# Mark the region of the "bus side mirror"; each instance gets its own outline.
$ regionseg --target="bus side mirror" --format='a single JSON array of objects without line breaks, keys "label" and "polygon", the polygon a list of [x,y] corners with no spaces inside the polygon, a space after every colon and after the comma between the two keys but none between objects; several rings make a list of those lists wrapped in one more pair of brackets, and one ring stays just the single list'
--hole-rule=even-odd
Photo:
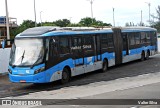
[{"label": "bus side mirror", "polygon": [[1,43],[3,49],[4,49],[6,44],[6,40],[4,39]]}]

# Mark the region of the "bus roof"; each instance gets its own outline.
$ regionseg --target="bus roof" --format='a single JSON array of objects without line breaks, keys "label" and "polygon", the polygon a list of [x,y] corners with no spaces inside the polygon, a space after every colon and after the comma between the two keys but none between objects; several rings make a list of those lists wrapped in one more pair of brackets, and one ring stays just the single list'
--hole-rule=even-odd
[{"label": "bus roof", "polygon": [[[111,30],[115,28],[103,28],[103,29],[91,27],[63,27],[47,26],[41,26],[43,27],[38,27],[30,28],[24,31],[15,37],[38,37],[55,36],[69,35],[80,34],[92,34],[109,33],[113,33],[113,30]],[[117,27],[119,28],[115,27],[118,29],[121,29],[122,32],[132,32],[149,31],[156,31],[156,29],[148,27]]]},{"label": "bus roof", "polygon": [[134,32],[147,31],[158,31],[156,29],[149,27],[142,27],[136,26],[138,27],[125,27],[121,28],[122,32]]},{"label": "bus roof", "polygon": [[60,27],[45,26],[41,27],[36,27],[27,29],[15,37],[33,37],[42,36],[40,37],[47,36],[52,36],[63,35],[67,35],[82,34],[88,34],[103,33],[107,33],[105,32],[111,33],[113,32],[111,28],[107,30],[105,28],[105,30],[92,27]]}]

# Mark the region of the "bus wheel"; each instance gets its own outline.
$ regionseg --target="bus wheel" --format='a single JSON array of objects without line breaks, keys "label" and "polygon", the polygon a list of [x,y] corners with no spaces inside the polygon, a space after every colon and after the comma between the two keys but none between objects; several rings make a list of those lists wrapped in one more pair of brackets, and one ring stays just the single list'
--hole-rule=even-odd
[{"label": "bus wheel", "polygon": [[102,72],[106,72],[108,69],[108,64],[106,60],[104,60],[103,63],[102,68]]},{"label": "bus wheel", "polygon": [[149,58],[149,51],[147,51],[146,56],[146,58],[144,59],[148,60]]},{"label": "bus wheel", "polygon": [[141,57],[141,61],[144,61],[145,60],[145,56],[144,52],[142,52]]},{"label": "bus wheel", "polygon": [[64,68],[62,72],[62,76],[61,83],[64,84],[68,82],[69,82],[70,78],[70,75],[68,69]]}]

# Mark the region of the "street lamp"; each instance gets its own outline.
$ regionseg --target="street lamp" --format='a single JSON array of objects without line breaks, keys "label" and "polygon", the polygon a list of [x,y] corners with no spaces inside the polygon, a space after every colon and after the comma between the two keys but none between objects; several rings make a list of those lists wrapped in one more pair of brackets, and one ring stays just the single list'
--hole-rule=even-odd
[{"label": "street lamp", "polygon": [[[11,39],[10,38],[9,25],[9,19],[8,15],[9,17],[8,12],[8,7],[7,0],[5,0],[6,13],[6,22],[7,34],[7,39]],[[8,42],[8,45],[10,45],[10,42]]]},{"label": "street lamp", "polygon": [[142,11],[141,9],[141,19],[140,26],[143,26],[143,24],[142,17],[143,17],[142,14],[143,16]]},{"label": "street lamp", "polygon": [[150,9],[151,3],[148,2],[144,2],[148,4],[149,10],[149,24],[150,22]]},{"label": "street lamp", "polygon": [[41,27],[42,25],[42,20],[41,13],[44,11],[40,11],[40,17]]},{"label": "street lamp", "polygon": [[37,26],[36,19],[36,11],[35,0],[34,1],[34,10],[35,22],[35,28]]},{"label": "street lamp", "polygon": [[113,25],[115,28],[115,23],[114,12],[114,7],[113,9]]},{"label": "street lamp", "polygon": [[69,17],[70,23],[72,18],[73,17]]},{"label": "street lamp", "polygon": [[93,0],[86,0],[90,2],[91,6],[91,16],[93,20],[93,9],[92,8]]}]

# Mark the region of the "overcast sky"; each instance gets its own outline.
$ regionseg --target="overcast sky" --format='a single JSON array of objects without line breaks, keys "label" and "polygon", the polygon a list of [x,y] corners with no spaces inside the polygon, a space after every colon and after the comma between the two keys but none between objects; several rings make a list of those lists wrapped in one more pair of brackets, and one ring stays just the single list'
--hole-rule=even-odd
[{"label": "overcast sky", "polygon": [[[147,3],[144,2],[152,3],[151,4],[151,14],[155,14],[156,16],[156,9],[159,4],[160,6],[160,0],[94,0],[93,3],[93,17],[104,22],[113,24],[113,8],[115,8],[115,25],[118,26],[124,26],[126,22],[132,22],[135,24],[139,23],[141,19],[141,11],[142,9],[143,17],[143,22],[147,24],[147,20],[149,19],[149,7]],[[42,17],[42,21],[54,21],[60,19],[66,18],[70,20],[71,20],[71,22],[75,23],[79,22],[81,18],[87,17],[91,17],[91,7],[89,0],[34,0],[37,2],[36,3],[37,22],[40,22],[40,12]],[[35,21],[34,20],[34,4],[33,0],[8,0],[8,6],[9,16],[17,18],[18,25],[19,24],[21,24],[23,20],[27,20],[27,19]],[[5,16],[5,0],[0,0],[0,16]]]}]

